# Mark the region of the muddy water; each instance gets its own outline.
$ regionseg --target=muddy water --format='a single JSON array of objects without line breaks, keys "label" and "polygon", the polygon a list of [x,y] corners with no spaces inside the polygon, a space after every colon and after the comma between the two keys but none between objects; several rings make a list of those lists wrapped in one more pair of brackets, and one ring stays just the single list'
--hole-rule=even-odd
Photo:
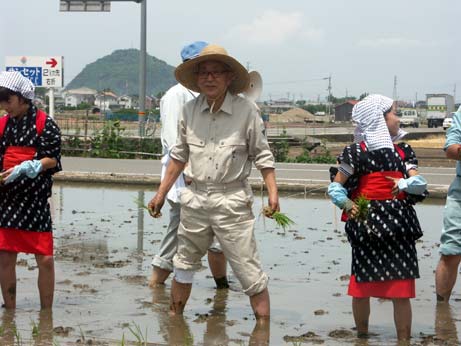
[{"label": "muddy water", "polygon": [[[350,262],[350,249],[338,220],[339,214],[324,197],[306,199],[301,195],[284,196],[281,200],[282,207],[297,224],[286,232],[276,228],[271,220],[258,218],[256,234],[264,268],[270,276],[272,318],[269,326],[256,326],[247,298],[240,290],[229,268],[232,290],[216,292],[205,260],[203,270],[197,273],[191,297],[183,318],[171,318],[168,314],[170,280],[164,288],[151,290],[147,284],[151,269],[150,262],[157,249],[168,222],[168,210],[164,207],[162,219],[153,220],[143,209],[138,209],[135,200],[141,199],[147,202],[154,194],[141,188],[122,189],[105,186],[57,185],[54,190],[52,204],[55,223],[56,293],[53,313],[40,313],[36,285],[37,270],[32,256],[20,254],[18,267],[17,310],[14,314],[3,313],[0,345],[13,345],[19,336],[25,345],[67,345],[80,344],[120,345],[122,341],[146,340],[148,344],[193,345],[232,345],[263,344],[268,338],[271,345],[310,343],[332,345],[354,344],[361,345],[391,345],[396,343],[391,302],[379,300],[373,300],[370,327],[373,336],[367,342],[354,338],[350,299],[346,293]],[[457,343],[461,312],[461,297],[459,288],[451,301],[451,308],[436,306],[434,295],[433,273],[438,259],[437,250],[443,206],[429,203],[418,205],[417,210],[425,232],[424,238],[418,245],[421,273],[421,279],[417,281],[417,298],[413,300],[413,344],[437,342]],[[262,199],[256,195],[254,211],[261,210]]]}]

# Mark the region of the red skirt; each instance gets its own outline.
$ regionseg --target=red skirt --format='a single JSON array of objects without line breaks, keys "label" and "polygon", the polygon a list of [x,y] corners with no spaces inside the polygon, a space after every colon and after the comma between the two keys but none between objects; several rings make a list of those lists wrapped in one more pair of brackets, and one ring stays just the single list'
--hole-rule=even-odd
[{"label": "red skirt", "polygon": [[19,252],[36,254],[49,256],[53,256],[53,237],[52,232],[42,232],[28,231],[9,228],[0,228],[0,250],[18,253]]},{"label": "red skirt", "polygon": [[369,297],[384,298],[415,298],[415,279],[390,280],[379,282],[356,282],[355,276],[351,274],[348,290],[348,295],[357,298],[365,298]]}]

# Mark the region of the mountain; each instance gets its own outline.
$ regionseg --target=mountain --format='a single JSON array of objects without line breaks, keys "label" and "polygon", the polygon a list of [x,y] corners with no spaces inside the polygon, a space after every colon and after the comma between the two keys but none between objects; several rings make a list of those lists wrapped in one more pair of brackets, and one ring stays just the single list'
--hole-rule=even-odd
[{"label": "mountain", "polygon": [[[122,49],[115,51],[111,54],[103,57],[87,65],[66,87],[67,90],[83,87],[88,87],[99,91],[105,89],[110,89],[119,95],[127,94],[130,95],[139,95],[139,59],[140,51],[137,49]],[[147,54],[146,61],[147,78],[146,83],[146,95],[157,95],[157,93],[165,91],[176,83],[174,76],[174,67],[169,65],[165,62]]]}]

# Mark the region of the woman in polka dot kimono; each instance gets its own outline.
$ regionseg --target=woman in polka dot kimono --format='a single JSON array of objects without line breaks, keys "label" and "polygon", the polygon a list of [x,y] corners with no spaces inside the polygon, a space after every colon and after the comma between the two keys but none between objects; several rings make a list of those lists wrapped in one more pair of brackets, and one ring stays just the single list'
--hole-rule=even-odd
[{"label": "woman in polka dot kimono", "polygon": [[52,224],[48,199],[51,195],[53,174],[61,170],[60,157],[61,142],[59,129],[53,120],[33,105],[34,87],[30,81],[17,72],[0,72],[0,108],[8,113],[0,119],[0,163],[1,167],[0,180],[0,282],[5,308],[12,309],[16,308],[16,261],[18,252],[31,253],[35,254],[38,268],[38,285],[42,310],[52,307],[54,291],[54,269]]},{"label": "woman in polka dot kimono", "polygon": [[[370,310],[370,297],[388,298],[392,300],[394,309],[394,319],[398,339],[403,341],[411,337],[411,306],[409,298],[415,298],[415,279],[419,277],[419,273],[415,241],[423,235],[413,205],[424,198],[426,194],[426,181],[418,175],[416,155],[409,145],[402,143],[394,145],[394,141],[401,139],[406,133],[399,128],[400,122],[392,99],[379,95],[369,95],[353,107],[352,118],[356,125],[354,136],[354,143],[346,147],[338,159],[339,167],[328,192],[334,204],[344,210],[342,220],[346,221],[345,228],[352,251],[351,275],[348,292],[352,299],[353,314],[359,336],[367,336]],[[365,208],[359,207],[360,201],[361,197],[365,197]]]}]

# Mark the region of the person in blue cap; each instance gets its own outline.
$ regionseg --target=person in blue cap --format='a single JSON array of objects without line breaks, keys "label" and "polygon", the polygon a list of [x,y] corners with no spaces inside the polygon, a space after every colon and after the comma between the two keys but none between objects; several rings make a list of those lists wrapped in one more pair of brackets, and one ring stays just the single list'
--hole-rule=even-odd
[{"label": "person in blue cap", "polygon": [[437,302],[448,302],[457,279],[458,269],[461,259],[461,162],[461,105],[453,117],[453,123],[446,133],[446,142],[444,148],[447,159],[457,160],[456,171],[456,176],[449,188],[444,212],[443,225],[439,250],[441,256],[435,273],[436,291]]},{"label": "person in blue cap", "polygon": [[[180,221],[180,210],[179,195],[182,189],[185,185],[185,178],[182,173],[169,191],[167,196],[167,200],[170,206],[170,218],[167,232],[161,242],[159,253],[154,258],[152,262],[153,268],[149,286],[154,287],[165,282],[173,270],[173,263],[172,261],[177,249],[178,239],[177,234]],[[161,132],[161,141],[163,150],[162,167],[162,181],[166,170],[170,161],[169,152],[175,143],[178,135],[178,123],[182,110],[183,105],[189,101],[194,99],[198,94],[186,88],[179,83],[169,89],[162,98],[160,102],[160,110],[162,127]],[[208,250],[208,260],[211,272],[216,283],[218,289],[228,288],[227,271],[227,265],[225,257],[218,242],[215,239]],[[196,41],[184,47],[181,51],[181,57],[183,62],[197,57],[202,50],[208,43],[201,41]]]}]

